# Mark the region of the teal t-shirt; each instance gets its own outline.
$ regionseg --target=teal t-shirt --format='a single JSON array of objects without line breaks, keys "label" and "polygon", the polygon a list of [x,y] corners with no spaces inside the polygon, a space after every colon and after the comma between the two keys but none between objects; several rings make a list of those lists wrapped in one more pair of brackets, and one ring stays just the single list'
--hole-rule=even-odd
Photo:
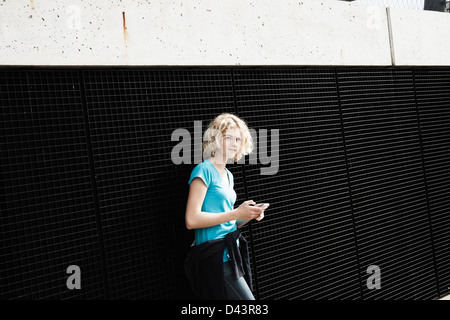
[{"label": "teal t-shirt", "polygon": [[[197,177],[201,178],[207,187],[207,191],[201,210],[203,212],[219,213],[233,210],[233,207],[237,196],[234,190],[234,178],[231,172],[225,167],[229,181],[229,185],[227,185],[213,164],[207,159],[195,167],[192,172],[188,183],[190,184],[193,179]],[[195,240],[196,246],[207,241],[224,238],[229,232],[233,232],[237,229],[236,220],[232,220],[218,225],[205,228],[195,229]],[[224,251],[223,261],[225,262],[229,260],[227,247]]]}]

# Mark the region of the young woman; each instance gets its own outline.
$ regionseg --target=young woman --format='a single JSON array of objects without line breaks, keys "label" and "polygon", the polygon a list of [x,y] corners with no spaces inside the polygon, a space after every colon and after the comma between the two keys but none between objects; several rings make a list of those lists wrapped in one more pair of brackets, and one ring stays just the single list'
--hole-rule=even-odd
[{"label": "young woman", "polygon": [[[240,231],[236,230],[252,219],[261,220],[264,216],[264,211],[269,204],[258,207],[253,200],[244,201],[239,207],[235,209],[236,194],[234,190],[234,178],[232,174],[226,167],[228,160],[238,161],[242,156],[251,153],[253,149],[252,139],[246,123],[234,114],[224,113],[215,118],[210,124],[204,135],[204,141],[202,146],[204,161],[196,166],[192,171],[189,181],[190,187],[185,216],[186,228],[195,230],[195,245],[200,248],[196,251],[201,251],[201,244],[205,247],[210,244],[215,244],[218,239],[228,238]],[[243,260],[238,250],[229,251],[233,246],[228,241],[228,245],[223,244],[224,250],[220,254],[222,269],[218,268],[214,271],[214,265],[205,266],[199,277],[207,277],[205,272],[215,273],[223,271],[223,283],[217,284],[209,283],[198,285],[209,288],[223,288],[225,292],[225,298],[235,300],[255,300],[249,286],[249,269],[245,273],[240,266],[245,265],[242,261],[246,261],[249,268],[248,260]],[[246,240],[239,234],[232,238],[239,246]],[[214,276],[202,280],[211,282],[218,278]],[[198,261],[206,261],[203,257],[197,256]],[[242,275],[246,273],[247,282]],[[190,278],[198,278],[196,275]],[[204,250],[202,255],[206,255]]]}]

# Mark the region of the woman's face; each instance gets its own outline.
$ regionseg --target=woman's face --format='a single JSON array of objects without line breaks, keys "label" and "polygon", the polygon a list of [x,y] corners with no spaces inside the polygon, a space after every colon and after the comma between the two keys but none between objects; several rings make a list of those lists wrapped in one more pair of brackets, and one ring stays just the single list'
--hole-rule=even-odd
[{"label": "woman's face", "polygon": [[222,146],[223,150],[223,153],[226,157],[226,159],[230,159],[229,158],[233,159],[237,153],[240,149],[242,141],[241,133],[239,129],[237,128],[227,130],[223,137],[223,142]]}]

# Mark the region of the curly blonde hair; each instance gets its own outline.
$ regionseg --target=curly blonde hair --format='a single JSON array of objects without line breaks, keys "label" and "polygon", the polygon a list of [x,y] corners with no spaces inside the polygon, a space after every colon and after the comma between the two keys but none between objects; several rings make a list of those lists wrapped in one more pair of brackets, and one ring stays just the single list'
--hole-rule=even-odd
[{"label": "curly blonde hair", "polygon": [[244,120],[231,113],[222,113],[212,120],[204,134],[203,138],[202,149],[204,158],[214,157],[216,148],[221,148],[217,137],[219,133],[223,138],[228,130],[231,130],[236,128],[240,130],[241,134],[242,142],[234,157],[234,161],[238,161],[242,156],[250,154],[253,150],[253,140],[246,123]]}]

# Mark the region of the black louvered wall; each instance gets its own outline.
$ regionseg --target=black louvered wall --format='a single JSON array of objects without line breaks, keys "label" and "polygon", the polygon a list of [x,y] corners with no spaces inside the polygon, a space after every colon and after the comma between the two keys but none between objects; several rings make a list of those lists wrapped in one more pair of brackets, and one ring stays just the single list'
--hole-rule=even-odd
[{"label": "black louvered wall", "polygon": [[[250,243],[255,293],[258,299],[432,299],[450,293],[450,120],[450,68],[217,68],[77,68],[0,68],[1,140],[0,299],[194,299],[183,273],[184,254],[193,240],[193,232],[185,229],[184,220],[189,175],[194,167],[194,121],[201,121],[200,139],[210,120],[224,111],[242,116],[260,137],[261,129],[268,132],[268,157],[272,156],[271,133],[279,129],[279,154],[277,163],[252,163],[227,165],[235,176],[236,206],[248,199],[271,203],[264,220],[248,224],[244,233]],[[181,127],[191,138],[192,163],[176,165],[171,160],[172,149],[181,141],[172,138],[172,133]],[[66,287],[67,269],[71,264],[80,266],[82,290],[70,290]],[[379,265],[381,272],[381,290],[368,290],[366,283],[370,265]],[[275,175],[261,175],[261,168],[277,167]]]},{"label": "black louvered wall", "polygon": [[334,70],[289,70],[270,69],[266,70],[235,70],[235,89],[239,113],[254,129],[279,129],[279,162],[277,175],[260,175],[260,165],[246,165],[246,178],[249,197],[258,202],[269,202],[271,206],[267,213],[267,218],[254,225],[254,248],[257,259],[256,268],[260,295],[262,299],[325,298],[355,299],[360,295],[357,256],[351,210],[340,111]]},{"label": "black louvered wall", "polygon": [[433,255],[433,249],[418,121],[414,92],[412,70],[338,70],[338,78],[347,160],[349,169],[350,191],[352,199],[361,275],[365,280],[367,267],[371,265],[379,266],[382,273],[382,290],[370,290],[364,285],[363,298],[401,299],[405,297],[421,299],[429,299],[436,296],[436,276]]},{"label": "black louvered wall", "polygon": [[417,104],[419,119],[425,178],[428,200],[428,207],[431,224],[431,238],[433,242],[433,251],[439,289],[440,294],[450,291],[450,190],[450,142],[450,74],[449,70],[436,69],[438,70],[418,70],[414,72]]},{"label": "black louvered wall", "polygon": [[[0,297],[4,299],[68,299],[72,298],[93,299],[105,297],[105,290],[101,258],[102,252],[96,214],[83,107],[78,72],[66,70],[0,70],[1,138],[1,202],[0,225],[1,230],[0,263]],[[83,267],[83,290],[65,290],[67,277],[66,270],[71,264]]]}]

